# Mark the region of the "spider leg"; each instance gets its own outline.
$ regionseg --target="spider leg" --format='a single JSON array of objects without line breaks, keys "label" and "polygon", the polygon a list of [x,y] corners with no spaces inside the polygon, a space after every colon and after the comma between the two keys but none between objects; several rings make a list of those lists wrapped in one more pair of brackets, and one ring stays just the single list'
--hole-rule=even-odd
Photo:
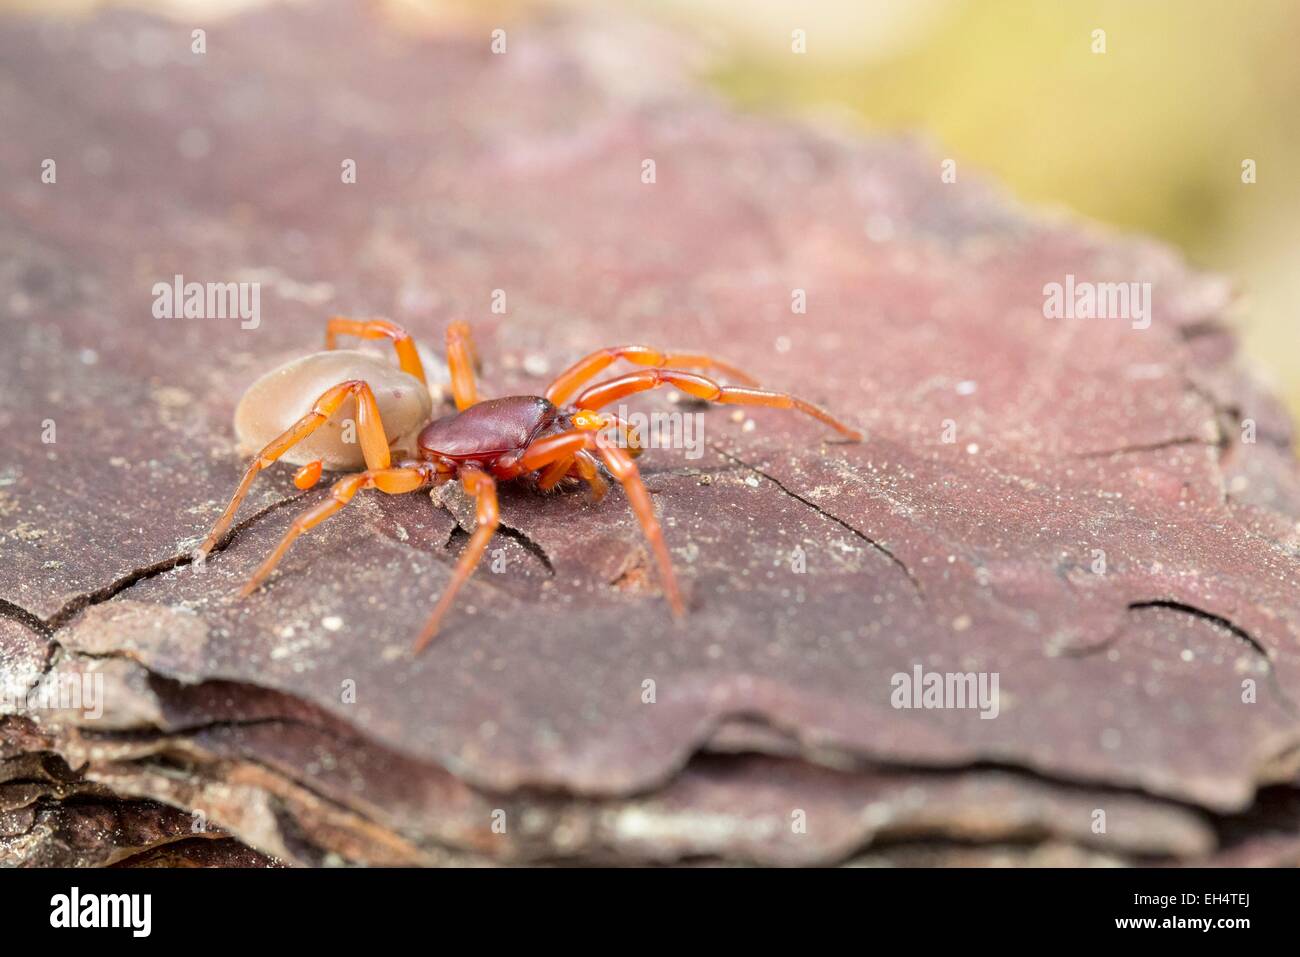
[{"label": "spider leg", "polygon": [[631,456],[603,434],[591,430],[576,429],[536,439],[515,465],[520,473],[544,468],[553,462],[581,454],[590,458],[590,450],[595,449],[611,472],[621,483],[655,557],[663,590],[675,614],[682,615],[685,611],[668,550],[650,498]]},{"label": "spider leg", "polygon": [[226,532],[257,474],[279,458],[294,445],[307,437],[331,417],[349,396],[355,395],[357,408],[357,432],[366,466],[371,470],[387,469],[391,462],[388,442],[375,398],[368,384],[362,380],[349,380],[329,389],[318,398],[311,411],[261,450],[246,470],[226,509],[216,522],[194,555],[200,560],[209,552]]},{"label": "spider leg", "polygon": [[402,371],[412,375],[427,386],[426,376],[413,338],[400,326],[387,320],[356,320],[342,316],[332,316],[327,322],[325,345],[326,350],[335,350],[337,335],[347,335],[367,339],[387,338],[393,343]]},{"label": "spider leg", "polygon": [[[537,482],[537,488],[548,493],[563,481],[565,476],[574,475],[591,486],[591,501],[599,503],[608,489],[608,485],[601,475],[594,456],[588,451],[576,451],[564,458],[555,460],[542,469],[542,476]],[[633,459],[645,451],[641,445],[641,434],[624,420],[610,412],[602,413],[602,423],[607,423],[606,428],[616,428],[624,447]],[[588,423],[581,427],[585,433],[598,423]]]},{"label": "spider leg", "polygon": [[[550,491],[567,476],[573,475],[587,482],[591,487],[593,501],[598,502],[604,497],[608,487],[600,474],[595,457],[589,451],[575,451],[572,455],[553,461],[543,469],[537,487],[544,492]],[[596,428],[612,428],[617,430],[624,447],[634,459],[644,452],[640,435],[634,427],[614,413],[601,413],[579,425],[579,429],[586,432]]]},{"label": "spider leg", "polygon": [[537,485],[538,489],[544,492],[549,492],[572,471],[575,465],[574,456],[568,456],[554,461],[543,470]]},{"label": "spider leg", "polygon": [[386,494],[395,495],[413,491],[432,483],[437,475],[433,466],[421,465],[368,470],[343,477],[332,485],[328,498],[298,515],[273,551],[253,574],[240,592],[240,597],[247,597],[267,578],[298,536],[342,509],[350,502],[357,491],[364,488],[377,488]]},{"label": "spider leg", "polygon": [[666,385],[671,385],[698,399],[726,404],[767,406],[800,411],[828,425],[852,441],[862,441],[861,433],[836,419],[820,407],[787,393],[755,388],[723,386],[702,375],[665,368],[654,368],[628,374],[598,383],[585,389],[573,402],[578,408],[594,410],[632,394]]},{"label": "spider leg", "polygon": [[474,571],[499,524],[499,513],[495,481],[487,473],[471,467],[461,469],[460,477],[463,488],[476,499],[476,528],[458,562],[451,580],[443,592],[413,649],[413,653],[419,653],[436,636],[441,620],[452,604],[457,593]]},{"label": "spider leg", "polygon": [[592,431],[575,428],[536,439],[528,446],[514,467],[513,476],[537,470],[547,470],[551,464],[562,461],[568,462],[579,452],[592,447]]},{"label": "spider leg", "polygon": [[462,321],[455,321],[449,324],[446,333],[446,351],[454,400],[458,410],[463,410],[473,405],[478,401],[474,370],[477,363],[477,355],[468,324]]},{"label": "spider leg", "polygon": [[590,485],[592,501],[598,503],[604,498],[608,490],[608,484],[600,474],[597,461],[589,451],[582,451],[575,454],[575,466],[580,477]]},{"label": "spider leg", "polygon": [[578,451],[567,457],[556,460],[544,469],[538,481],[538,489],[544,492],[550,491],[567,476],[574,476],[587,483],[590,487],[592,503],[599,503],[608,492],[608,484],[600,473],[596,458],[589,451]]},{"label": "spider leg", "polygon": [[703,354],[664,353],[642,345],[626,345],[602,349],[579,360],[559,375],[548,388],[545,397],[554,404],[563,404],[579,387],[618,359],[623,358],[638,365],[671,368],[707,368],[716,369],[728,377],[747,384],[756,384],[754,379],[730,364]]},{"label": "spider leg", "polygon": [[633,458],[639,457],[644,451],[641,441],[640,433],[629,423],[614,413],[603,413],[612,427],[616,429],[620,435],[622,442],[621,447],[627,450]]},{"label": "spider leg", "polygon": [[651,500],[632,458],[622,449],[603,436],[597,434],[592,441],[609,470],[621,483],[657,561],[662,586],[674,614],[679,617],[685,615],[685,607],[677,583],[670,556]]},{"label": "spider leg", "polygon": [[530,444],[516,466],[517,473],[522,474],[532,471],[541,471],[536,484],[540,491],[550,492],[566,477],[581,477],[577,464],[577,458],[588,444],[581,437],[586,432],[599,427],[597,420],[592,419],[583,427],[547,436]]}]

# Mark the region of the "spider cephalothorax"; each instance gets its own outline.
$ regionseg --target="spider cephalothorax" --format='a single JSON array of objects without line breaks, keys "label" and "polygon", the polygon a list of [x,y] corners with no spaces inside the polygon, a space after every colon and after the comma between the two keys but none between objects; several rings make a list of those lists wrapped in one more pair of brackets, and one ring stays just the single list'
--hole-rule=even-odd
[{"label": "spider cephalothorax", "polygon": [[[256,474],[280,458],[302,466],[294,481],[301,489],[313,486],[324,468],[355,471],[335,481],[328,498],[300,514],[242,591],[247,596],[268,576],[296,537],[344,507],[362,487],[397,495],[457,479],[476,501],[476,529],[416,645],[417,652],[432,639],[460,587],[470,577],[498,525],[496,482],[528,478],[547,491],[567,479],[588,483],[598,500],[607,488],[601,465],[622,484],[655,555],[665,596],[676,615],[685,612],[670,558],[653,506],[632,459],[641,451],[637,434],[616,416],[598,410],[635,392],[671,385],[698,399],[723,403],[793,408],[815,417],[855,442],[862,436],[817,407],[791,395],[752,387],[752,379],[727,364],[700,354],[665,354],[645,346],[611,347],[590,354],[561,373],[542,396],[515,396],[479,401],[474,376],[475,352],[467,325],[456,321],[447,329],[447,357],[456,412],[430,421],[433,407],[420,356],[409,334],[386,320],[359,321],[336,316],[327,323],[326,350],[287,364],[258,380],[243,397],[236,413],[236,430],[242,443],[260,448],[227,507],[196,552],[201,560],[226,533]],[[368,353],[334,349],[338,334],[393,341],[401,369],[396,369]],[[620,357],[645,368],[579,389]],[[715,369],[747,386],[723,386],[686,368]],[[342,426],[354,421],[357,440],[345,442]],[[309,411],[298,418],[295,412],[315,397]]]}]

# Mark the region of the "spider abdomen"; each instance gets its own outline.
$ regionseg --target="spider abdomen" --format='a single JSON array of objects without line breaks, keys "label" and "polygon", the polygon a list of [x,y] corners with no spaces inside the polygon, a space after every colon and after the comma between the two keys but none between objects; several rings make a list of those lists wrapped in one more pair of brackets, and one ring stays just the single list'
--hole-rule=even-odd
[{"label": "spider abdomen", "polygon": [[[344,381],[358,379],[366,381],[373,391],[390,442],[409,451],[412,437],[432,413],[433,401],[425,384],[387,361],[367,352],[341,349],[314,353],[291,361],[263,375],[246,391],[235,412],[235,431],[243,450],[253,452],[266,445],[296,422],[325,390]],[[356,438],[345,435],[345,427],[357,419],[356,400],[350,397],[321,427],[291,448],[281,458],[294,466],[321,460],[324,469],[351,471],[365,467],[361,447]]]},{"label": "spider abdomen", "polygon": [[556,406],[541,396],[513,396],[483,401],[461,411],[433,421],[421,431],[417,442],[425,456],[456,460],[490,460],[507,453],[523,450],[541,432],[556,421],[560,414]]}]

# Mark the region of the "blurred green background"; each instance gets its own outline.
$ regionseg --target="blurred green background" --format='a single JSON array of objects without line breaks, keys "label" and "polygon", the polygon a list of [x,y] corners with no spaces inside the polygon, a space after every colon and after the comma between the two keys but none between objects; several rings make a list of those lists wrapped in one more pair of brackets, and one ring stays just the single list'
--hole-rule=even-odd
[{"label": "blurred green background", "polygon": [[[919,132],[932,139],[939,154],[996,176],[1027,202],[1063,206],[1116,227],[1159,236],[1180,248],[1193,264],[1231,276],[1242,296],[1234,317],[1247,359],[1300,416],[1300,7],[1298,0],[894,0],[792,3],[777,0],[671,0],[638,5],[668,15],[688,29],[698,24],[731,36],[726,55],[710,75],[715,84],[749,108],[769,110],[845,109],[870,130]],[[789,37],[795,28],[806,30],[808,54],[791,55]],[[1242,183],[1242,162],[1255,160],[1257,183]],[[1094,30],[1104,30],[1106,53],[1093,53]]]},{"label": "blurred green background", "polygon": [[[376,11],[412,29],[510,25],[555,7],[629,10],[662,23],[699,45],[703,78],[747,109],[790,114],[833,111],[868,130],[921,133],[964,171],[978,169],[997,178],[1028,203],[1066,207],[1115,227],[1155,235],[1179,247],[1193,264],[1231,276],[1242,296],[1234,317],[1248,361],[1300,417],[1300,74],[1300,0],[694,0],[370,0]],[[259,0],[137,0],[133,4],[188,17],[245,7]],[[90,0],[0,0],[0,5],[75,11],[96,5]],[[794,29],[806,31],[807,54],[793,54],[790,39]],[[1242,183],[1242,162],[1256,162],[1257,183]],[[1105,30],[1105,53],[1093,53],[1095,30]]]}]

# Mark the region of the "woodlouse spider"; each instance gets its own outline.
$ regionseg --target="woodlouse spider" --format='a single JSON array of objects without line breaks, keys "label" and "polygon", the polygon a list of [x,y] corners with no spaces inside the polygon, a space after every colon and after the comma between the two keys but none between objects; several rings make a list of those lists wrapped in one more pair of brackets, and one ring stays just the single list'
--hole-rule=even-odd
[{"label": "woodlouse spider", "polygon": [[[499,524],[496,482],[527,479],[546,491],[568,478],[588,483],[597,501],[606,491],[601,465],[621,483],[655,557],[664,594],[675,614],[684,615],[684,606],[662,531],[633,459],[640,451],[639,438],[618,417],[598,410],[634,393],[669,384],[699,400],[794,409],[818,419],[854,442],[862,435],[816,406],[788,394],[753,387],[753,380],[730,365],[702,354],[664,353],[640,344],[605,348],[582,358],[559,375],[542,396],[529,395],[479,400],[475,379],[476,355],[467,324],[453,321],[446,335],[451,388],[457,411],[436,419],[420,356],[410,335],[395,323],[333,317],[327,323],[326,350],[291,362],[260,378],[242,398],[234,421],[242,444],[262,448],[247,469],[230,502],[195,553],[200,562],[228,530],[256,475],[279,459],[302,466],[294,480],[301,489],[314,485],[323,469],[356,471],[335,481],[328,498],[301,513],[240,593],[246,597],[268,577],[296,537],[345,507],[359,489],[375,488],[387,494],[403,494],[457,479],[476,502],[477,526],[414,648],[418,653],[436,634],[459,589],[471,575]],[[392,341],[400,369],[369,353],[334,348],[339,335]],[[646,368],[593,384],[586,384],[619,358]],[[721,385],[689,368],[716,370],[746,386]],[[346,428],[355,428],[355,441],[345,441]],[[314,398],[310,411],[298,418],[296,414]]]}]

